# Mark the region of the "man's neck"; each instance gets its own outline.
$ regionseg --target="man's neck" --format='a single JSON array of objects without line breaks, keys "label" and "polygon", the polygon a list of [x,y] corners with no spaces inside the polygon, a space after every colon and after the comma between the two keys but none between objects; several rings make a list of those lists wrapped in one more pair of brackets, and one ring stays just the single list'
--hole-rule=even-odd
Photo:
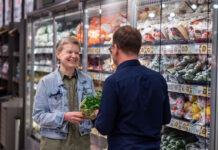
[{"label": "man's neck", "polygon": [[63,74],[69,76],[67,77],[72,77],[74,73],[75,69],[67,69],[63,67],[60,66],[60,71],[63,73],[65,73]]},{"label": "man's neck", "polygon": [[122,63],[126,61],[133,60],[135,60],[139,58],[136,56],[125,56],[127,57],[124,56],[122,57],[118,60],[118,65],[116,66],[118,66]]}]

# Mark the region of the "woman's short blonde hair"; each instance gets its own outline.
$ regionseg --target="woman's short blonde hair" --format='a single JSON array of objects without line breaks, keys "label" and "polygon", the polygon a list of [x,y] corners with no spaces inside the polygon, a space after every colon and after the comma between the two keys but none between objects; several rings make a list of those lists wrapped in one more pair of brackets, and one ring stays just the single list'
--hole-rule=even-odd
[{"label": "woman's short blonde hair", "polygon": [[79,46],[79,51],[80,49],[80,42],[74,37],[69,37],[71,36],[67,37],[64,37],[59,40],[56,45],[56,50],[61,51],[62,51],[64,43],[65,44],[71,43]]}]

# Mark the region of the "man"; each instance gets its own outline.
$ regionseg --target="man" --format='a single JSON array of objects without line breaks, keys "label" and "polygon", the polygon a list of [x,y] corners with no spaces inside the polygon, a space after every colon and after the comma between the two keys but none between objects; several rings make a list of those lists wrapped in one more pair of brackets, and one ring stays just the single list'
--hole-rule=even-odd
[{"label": "man", "polygon": [[99,111],[94,111],[97,115],[95,122],[96,129],[103,135],[108,135],[108,150],[155,150],[160,148],[160,143],[161,137],[160,133],[162,125],[169,123],[171,118],[167,86],[166,82],[160,73],[151,70],[141,65],[137,59],[141,44],[141,35],[139,31],[129,26],[123,26],[116,31],[113,36],[112,48],[111,50],[114,63],[118,66],[116,72],[106,79],[104,84],[102,97]]},{"label": "man", "polygon": [[90,120],[83,120],[88,117],[82,115],[79,111],[79,105],[84,98],[90,94],[95,95],[95,93],[92,79],[87,75],[75,68],[78,66],[80,58],[79,52],[80,50],[80,44],[77,39],[70,37],[65,37],[58,42],[56,46],[56,55],[60,62],[60,67],[53,72],[47,75],[40,80],[36,93],[34,103],[32,116],[35,122],[40,125],[40,133],[42,137],[40,143],[40,150],[90,150],[90,138],[89,134],[91,130],[92,125]]}]

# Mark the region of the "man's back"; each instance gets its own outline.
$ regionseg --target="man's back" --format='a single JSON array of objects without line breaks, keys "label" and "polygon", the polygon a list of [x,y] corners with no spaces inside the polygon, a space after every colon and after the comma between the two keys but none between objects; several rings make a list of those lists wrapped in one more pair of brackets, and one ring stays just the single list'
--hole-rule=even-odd
[{"label": "man's back", "polygon": [[[135,149],[139,150],[142,149],[146,149],[159,148],[160,140],[160,131],[163,124],[169,123],[171,116],[170,117],[169,101],[167,93],[167,87],[166,83],[164,79],[160,74],[140,65],[137,60],[131,60],[120,64],[116,72],[106,80],[104,87],[105,91],[103,91],[103,100],[101,108],[103,110],[99,110],[104,114],[107,113],[108,119],[101,118],[101,112],[98,121],[103,123],[101,125],[102,131],[108,135],[108,140],[109,148],[114,150],[119,149],[124,149],[126,150],[131,149]],[[110,130],[104,130],[103,124],[105,126],[112,126]],[[109,121],[110,120],[112,124],[105,124],[105,120]],[[104,106],[104,101],[111,104],[111,105]],[[105,127],[105,129],[109,128]],[[99,130],[101,133],[101,129]]]}]

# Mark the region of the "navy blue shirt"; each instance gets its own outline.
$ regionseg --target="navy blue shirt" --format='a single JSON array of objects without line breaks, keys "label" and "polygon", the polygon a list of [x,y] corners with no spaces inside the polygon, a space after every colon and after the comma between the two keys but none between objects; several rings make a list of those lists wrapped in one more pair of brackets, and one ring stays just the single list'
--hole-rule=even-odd
[{"label": "navy blue shirt", "polygon": [[162,125],[169,123],[171,118],[169,101],[168,94],[167,85],[165,80],[160,73],[151,70],[141,65],[138,60],[130,60],[126,61],[119,65],[115,73],[106,79],[104,84],[102,97],[99,112],[95,121],[95,127],[100,133],[104,135],[108,135],[108,150],[146,150],[151,149],[160,148],[160,132]]}]

